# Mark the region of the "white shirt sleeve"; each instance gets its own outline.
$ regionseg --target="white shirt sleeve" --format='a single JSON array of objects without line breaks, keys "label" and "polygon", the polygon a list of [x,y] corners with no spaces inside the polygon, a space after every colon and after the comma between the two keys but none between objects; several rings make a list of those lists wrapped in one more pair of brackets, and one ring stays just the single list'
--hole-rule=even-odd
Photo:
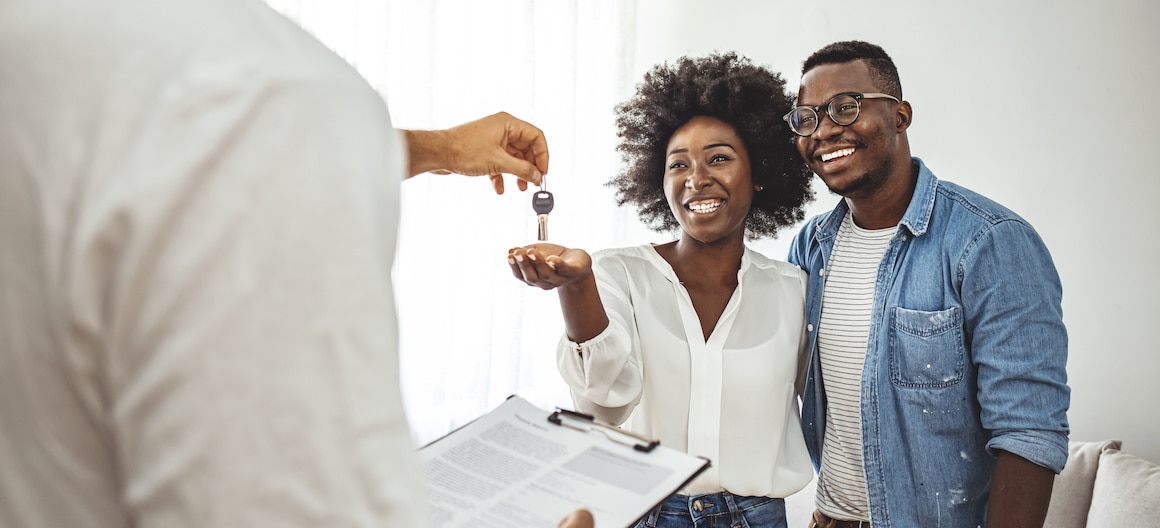
[{"label": "white shirt sleeve", "polygon": [[643,372],[640,357],[639,337],[634,323],[633,306],[627,294],[628,289],[617,281],[628,281],[627,270],[615,258],[603,258],[600,251],[593,257],[593,270],[600,296],[609,320],[609,326],[594,338],[584,343],[576,343],[569,340],[566,334],[560,340],[557,352],[558,367],[571,392],[573,400],[578,410],[618,425],[625,421],[639,402],[643,392]]}]

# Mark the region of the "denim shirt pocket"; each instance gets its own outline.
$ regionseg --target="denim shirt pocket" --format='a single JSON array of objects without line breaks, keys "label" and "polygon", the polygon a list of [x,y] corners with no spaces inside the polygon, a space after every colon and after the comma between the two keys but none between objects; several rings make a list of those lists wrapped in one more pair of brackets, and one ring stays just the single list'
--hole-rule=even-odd
[{"label": "denim shirt pocket", "polygon": [[916,389],[936,389],[954,386],[963,380],[965,369],[965,353],[962,336],[962,311],[957,307],[936,311],[913,310],[894,306],[891,313],[889,353],[891,382],[898,387]]}]

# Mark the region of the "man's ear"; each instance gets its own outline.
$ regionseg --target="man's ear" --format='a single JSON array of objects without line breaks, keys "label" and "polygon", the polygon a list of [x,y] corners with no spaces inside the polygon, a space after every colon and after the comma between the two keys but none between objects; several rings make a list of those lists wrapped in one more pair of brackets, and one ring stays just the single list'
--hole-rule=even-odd
[{"label": "man's ear", "polygon": [[912,123],[912,107],[908,101],[903,101],[897,106],[896,117],[896,130],[899,132],[905,132]]}]

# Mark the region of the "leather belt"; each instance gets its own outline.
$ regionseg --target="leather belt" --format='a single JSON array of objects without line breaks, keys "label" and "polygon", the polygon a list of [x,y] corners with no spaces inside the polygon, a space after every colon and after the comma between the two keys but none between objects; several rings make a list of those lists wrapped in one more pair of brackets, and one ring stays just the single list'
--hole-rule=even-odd
[{"label": "leather belt", "polygon": [[827,516],[819,511],[815,510],[810,528],[871,528],[870,521],[861,521],[839,520],[831,518]]}]

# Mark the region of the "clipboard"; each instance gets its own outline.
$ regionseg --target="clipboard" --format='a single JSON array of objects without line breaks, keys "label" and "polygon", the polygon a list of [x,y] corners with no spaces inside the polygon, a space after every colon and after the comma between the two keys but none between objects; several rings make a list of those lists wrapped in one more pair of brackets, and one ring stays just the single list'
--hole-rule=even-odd
[{"label": "clipboard", "polygon": [[599,527],[630,526],[710,467],[710,460],[662,446],[660,442],[615,426],[587,414],[559,408],[549,412],[513,395],[493,410],[421,448],[419,452],[433,510],[433,524],[436,528],[481,527],[551,528],[574,509],[585,508],[592,512]]},{"label": "clipboard", "polygon": [[586,432],[595,430],[600,432],[613,441],[627,445],[638,451],[650,452],[660,445],[660,440],[651,439],[628,430],[622,429],[610,423],[599,420],[591,415],[569,410],[563,409],[557,407],[555,412],[548,416],[548,422]]}]

